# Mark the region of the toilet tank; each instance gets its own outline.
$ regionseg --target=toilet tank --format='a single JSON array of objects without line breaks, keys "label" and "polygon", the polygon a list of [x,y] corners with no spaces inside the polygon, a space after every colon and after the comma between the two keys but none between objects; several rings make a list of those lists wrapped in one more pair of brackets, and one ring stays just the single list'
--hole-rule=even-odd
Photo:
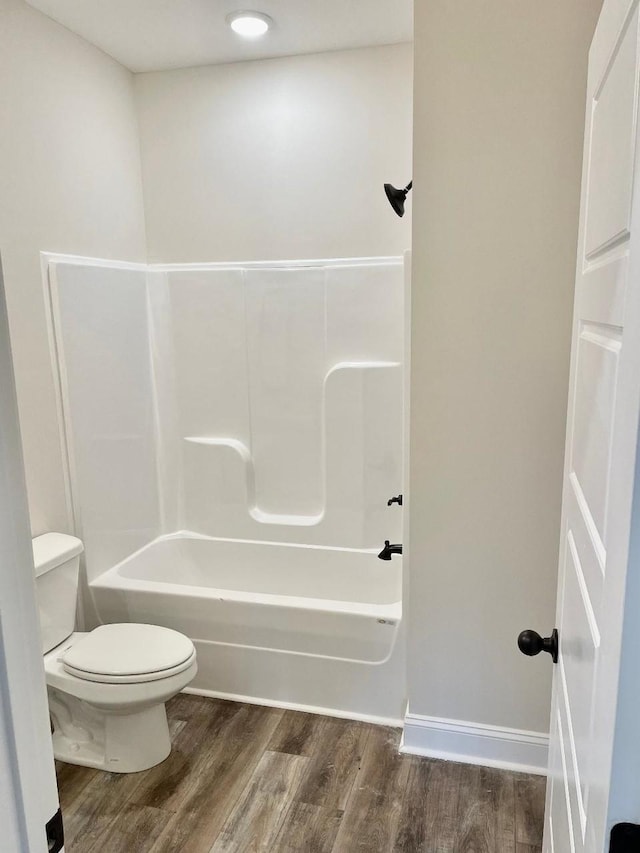
[{"label": "toilet tank", "polygon": [[61,643],[74,632],[75,623],[80,556],[83,550],[83,543],[73,536],[57,533],[48,533],[33,539],[33,551],[36,581],[36,588],[42,639],[43,653],[45,654]]}]

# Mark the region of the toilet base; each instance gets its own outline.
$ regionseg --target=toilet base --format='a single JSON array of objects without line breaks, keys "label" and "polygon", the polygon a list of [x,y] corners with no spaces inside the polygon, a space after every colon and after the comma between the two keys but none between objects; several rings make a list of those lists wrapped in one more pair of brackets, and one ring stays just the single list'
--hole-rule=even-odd
[{"label": "toilet base", "polygon": [[74,697],[49,687],[49,706],[54,727],[53,736],[54,755],[57,760],[116,773],[131,773],[146,770],[165,760],[171,752],[171,742],[164,703],[156,704],[133,713],[105,711]]}]

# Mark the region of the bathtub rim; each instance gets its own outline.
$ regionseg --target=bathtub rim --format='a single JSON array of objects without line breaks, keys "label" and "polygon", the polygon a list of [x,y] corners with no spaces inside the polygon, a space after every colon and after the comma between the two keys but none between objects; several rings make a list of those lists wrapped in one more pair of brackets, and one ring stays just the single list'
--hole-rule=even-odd
[{"label": "bathtub rim", "polygon": [[[335,613],[368,619],[375,618],[397,628],[402,621],[403,609],[402,592],[397,600],[388,603],[360,602],[350,600],[332,599],[236,590],[210,586],[127,577],[120,572],[124,566],[154,546],[166,541],[190,539],[238,544],[249,544],[301,550],[317,550],[375,555],[378,549],[360,549],[331,546],[239,539],[224,537],[213,537],[185,530],[181,530],[168,534],[160,535],[132,553],[88,583],[89,589],[121,589],[168,595],[176,593],[176,588],[180,589],[179,595],[197,598],[208,598],[236,603],[249,603],[273,607]],[[118,580],[117,584],[112,583],[115,576]]]}]

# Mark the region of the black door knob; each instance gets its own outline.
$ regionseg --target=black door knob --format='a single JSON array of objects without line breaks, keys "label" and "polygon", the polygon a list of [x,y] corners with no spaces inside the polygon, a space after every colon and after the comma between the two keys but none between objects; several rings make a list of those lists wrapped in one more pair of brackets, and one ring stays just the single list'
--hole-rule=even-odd
[{"label": "black door knob", "polygon": [[533,656],[537,655],[542,651],[549,653],[552,657],[553,662],[557,664],[559,647],[558,631],[554,628],[550,637],[544,638],[539,635],[536,631],[529,629],[521,632],[518,638],[518,646],[521,652],[528,656]]}]

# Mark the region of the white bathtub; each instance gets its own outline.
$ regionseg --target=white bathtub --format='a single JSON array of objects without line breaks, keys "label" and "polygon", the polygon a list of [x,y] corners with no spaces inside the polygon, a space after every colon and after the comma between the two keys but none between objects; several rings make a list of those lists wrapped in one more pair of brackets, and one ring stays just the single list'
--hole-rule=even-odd
[{"label": "white bathtub", "polygon": [[98,615],[103,622],[136,621],[160,624],[184,632],[198,647],[199,675],[192,688],[201,693],[367,718],[400,719],[404,689],[397,642],[401,623],[401,558],[380,562],[375,551],[219,539],[183,533],[160,537],[90,583],[90,587]]}]

